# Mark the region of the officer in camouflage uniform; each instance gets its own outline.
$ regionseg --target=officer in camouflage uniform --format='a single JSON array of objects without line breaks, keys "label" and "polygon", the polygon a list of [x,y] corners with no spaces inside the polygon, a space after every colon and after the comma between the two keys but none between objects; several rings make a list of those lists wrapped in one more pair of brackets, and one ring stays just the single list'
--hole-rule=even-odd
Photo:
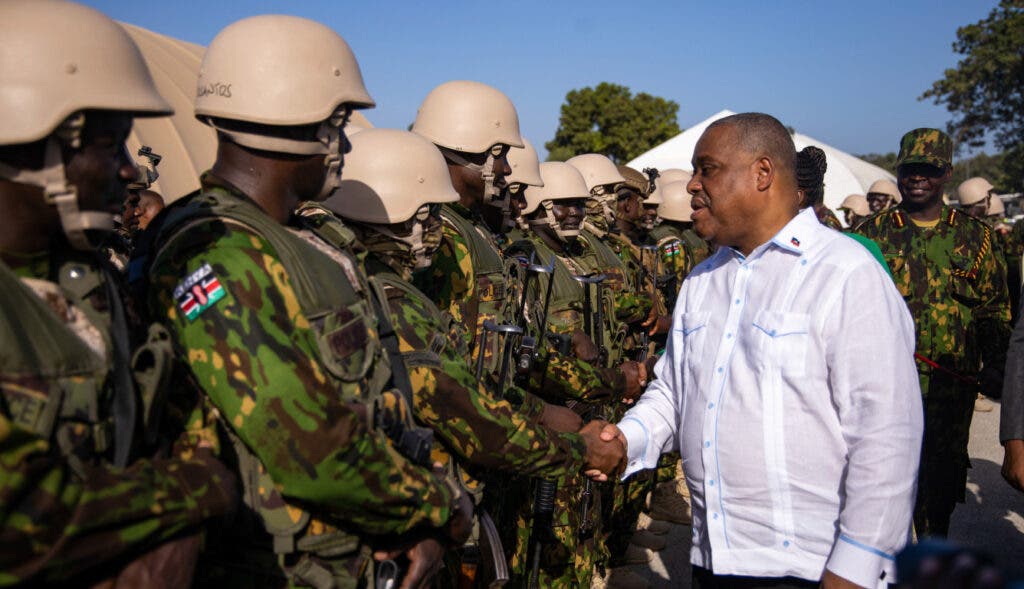
[{"label": "officer in camouflage uniform", "polygon": [[[412,424],[395,375],[400,374],[383,349],[371,289],[352,252],[355,236],[333,217],[296,215],[300,200],[322,200],[338,187],[346,140],[343,129],[353,109],[374,106],[348,44],[330,28],[309,20],[291,16],[256,16],[231,24],[216,36],[204,55],[196,101],[196,117],[218,130],[218,157],[199,191],[167,207],[148,229],[153,241],[139,246],[130,268],[131,277],[148,287],[147,301],[153,312],[162,314],[178,350],[188,359],[199,385],[220,412],[223,435],[244,485],[245,516],[206,547],[203,585],[353,587],[368,581],[371,545],[410,558],[407,583],[431,577],[440,565],[445,541],[461,544],[469,533],[472,504],[456,485],[423,467],[431,465],[429,433]],[[319,62],[323,67],[295,67]]]},{"label": "officer in camouflage uniform", "polygon": [[876,242],[883,252],[896,285],[908,303],[917,329],[917,358],[925,412],[925,427],[914,521],[918,536],[946,535],[955,502],[963,502],[969,458],[966,448],[980,369],[984,391],[998,387],[1009,334],[1009,309],[1003,262],[994,250],[992,231],[984,224],[942,203],[943,187],[951,175],[952,142],[946,134],[936,129],[915,129],[902,137],[898,161],[898,182],[903,201],[898,208],[884,211],[866,219],[857,231]]},{"label": "officer in camouflage uniform", "polygon": [[435,452],[435,459],[472,476],[463,480],[472,490],[481,475],[498,485],[498,495],[504,490],[508,475],[554,479],[578,475],[584,467],[598,461],[615,468],[622,455],[611,454],[596,438],[600,423],[591,423],[578,434],[553,432],[529,421],[507,402],[491,394],[476,380],[463,336],[448,337],[450,317],[441,313],[423,293],[408,282],[414,269],[428,267],[441,239],[440,204],[458,201],[443,159],[433,145],[418,135],[397,130],[371,129],[352,137],[352,154],[346,163],[346,177],[337,194],[326,203],[346,219],[367,251],[365,265],[373,286],[380,289],[388,305],[404,364],[409,373],[415,420],[433,429],[441,443]]},{"label": "officer in camouflage uniform", "polygon": [[[513,244],[508,251],[512,255],[543,260],[555,260],[554,275],[541,274],[532,285],[534,292],[528,293],[528,300],[537,302],[527,310],[533,323],[543,326],[543,331],[567,336],[584,328],[583,286],[572,277],[583,273],[573,262],[567,250],[575,246],[582,221],[584,205],[588,192],[581,176],[572,166],[561,162],[547,162],[539,165],[543,187],[531,186],[524,191],[525,203],[521,208],[524,223],[530,228],[524,240]],[[540,587],[586,587],[590,585],[594,566],[604,563],[607,557],[600,528],[600,507],[595,486],[586,486],[584,477],[578,474],[558,481],[553,523],[554,541],[542,546],[538,581]],[[520,514],[516,555],[526,555],[535,534],[529,522],[529,514]],[[513,560],[513,571],[518,579],[525,580],[531,573],[531,560],[517,558]],[[573,405],[579,413],[589,413],[601,405],[595,400],[561,399]],[[543,304],[550,280],[553,280],[547,318],[543,317]],[[606,347],[613,341],[608,338],[599,343]],[[589,489],[590,497],[583,496]]]},{"label": "officer in camouflage uniform", "polygon": [[0,331],[0,584],[88,586],[99,581],[132,583],[145,578],[161,578],[169,587],[190,585],[202,524],[234,508],[234,478],[211,454],[216,448],[194,389],[171,365],[163,331],[137,320],[114,271],[95,245],[113,233],[113,217],[136,173],[123,145],[136,116],[166,116],[172,110],[156,90],[139,50],[120,26],[92,8],[53,0],[31,0],[0,3],[0,26],[5,44],[0,73],[6,92],[0,93],[0,211]]}]

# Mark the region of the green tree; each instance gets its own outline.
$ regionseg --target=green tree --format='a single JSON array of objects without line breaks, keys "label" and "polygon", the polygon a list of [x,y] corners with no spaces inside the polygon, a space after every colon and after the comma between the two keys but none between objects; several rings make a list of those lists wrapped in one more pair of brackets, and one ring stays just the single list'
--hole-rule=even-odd
[{"label": "green tree", "polygon": [[676,119],[679,106],[676,102],[641,92],[633,95],[628,87],[604,82],[594,86],[570,91],[562,105],[559,126],[553,139],[544,145],[549,150],[548,161],[563,161],[582,153],[602,153],[617,163],[624,163],[682,132]]},{"label": "green tree", "polygon": [[1002,167],[1007,179],[1006,188],[1020,189],[1024,184],[1024,61],[1024,0],[1003,0],[986,18],[976,23],[959,28],[952,49],[963,57],[955,68],[945,70],[943,78],[937,81],[919,99],[933,99],[936,104],[944,105],[954,117],[948,124],[949,132],[959,147],[981,147],[991,135],[997,147],[1005,150]]},{"label": "green tree", "polygon": [[858,155],[856,157],[886,170],[893,174],[897,173],[895,165],[897,154],[893,152],[884,154],[872,153],[868,154]]}]

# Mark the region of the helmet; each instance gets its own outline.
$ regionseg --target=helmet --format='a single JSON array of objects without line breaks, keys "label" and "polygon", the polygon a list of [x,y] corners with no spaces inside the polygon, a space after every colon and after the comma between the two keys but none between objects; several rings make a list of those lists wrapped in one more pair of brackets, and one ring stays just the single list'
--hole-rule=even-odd
[{"label": "helmet", "polygon": [[325,202],[326,206],[344,218],[366,223],[379,224],[401,223],[412,218],[423,204],[456,202],[459,198],[452,185],[445,161],[434,145],[417,135],[406,131],[374,128],[363,130],[351,138],[351,151],[347,157],[344,177],[338,191]]},{"label": "helmet", "polygon": [[521,184],[531,186],[543,186],[540,171],[538,154],[530,142],[523,138],[523,148],[511,148],[508,153],[508,161],[513,173],[506,177],[506,183],[510,188],[514,184]]},{"label": "helmet", "polygon": [[863,217],[869,216],[871,212],[868,201],[864,195],[856,194],[849,194],[842,202],[839,208],[848,210],[854,214]]},{"label": "helmet", "polygon": [[264,15],[246,18],[229,25],[219,32],[206,50],[199,73],[195,107],[196,116],[202,119],[213,117],[275,126],[298,126],[319,123],[331,117],[341,104],[354,108],[373,107],[374,102],[366,90],[358,64],[350,47],[337,33],[323,24],[300,17],[280,15]]},{"label": "helmet", "polygon": [[[318,200],[328,197],[338,186],[342,161],[341,129],[348,109],[373,107],[374,103],[365,89],[359,67],[348,44],[329,27],[305,18],[280,15],[264,15],[242,19],[222,29],[207,48],[200,68],[195,105],[196,117],[228,136],[232,141],[250,148],[297,155],[325,155],[324,166],[328,169]],[[319,124],[315,137],[299,139],[234,128],[225,121],[238,121],[278,127],[293,127]]]},{"label": "helmet", "polygon": [[648,177],[644,174],[637,170],[628,166],[620,165],[615,167],[624,179],[623,184],[629,188],[637,192],[642,196],[646,196],[649,192],[650,183]]},{"label": "helmet", "polygon": [[957,189],[958,200],[961,206],[968,206],[979,203],[987,197],[994,188],[990,182],[982,177],[973,177],[961,183]]},{"label": "helmet", "polygon": [[495,88],[479,82],[457,80],[443,83],[432,90],[421,104],[411,130],[441,147],[465,153],[485,153],[495,145],[524,146],[520,132],[518,114],[511,100],[503,93]]},{"label": "helmet", "polygon": [[897,204],[903,200],[898,189],[895,183],[886,179],[881,179],[874,182],[870,187],[867,192],[868,195],[875,194],[884,194],[893,198]]},{"label": "helmet", "polygon": [[57,208],[63,229],[72,245],[80,249],[94,248],[85,234],[86,230],[113,231],[113,214],[97,211],[79,211],[77,189],[67,181],[62,154],[63,147],[79,148],[85,119],[82,110],[98,110],[128,113],[134,116],[170,115],[174,111],[157,91],[142,55],[125,30],[100,12],[78,4],[56,0],[10,0],[0,3],[0,34],[3,38],[0,57],[0,145],[20,145],[47,138],[43,168],[34,171],[0,164],[0,177],[43,188],[46,201]]},{"label": "helmet", "polygon": [[613,191],[606,188],[610,185],[616,185],[627,181],[608,157],[600,154],[592,153],[580,155],[571,158],[565,162],[576,168],[584,178],[588,189],[593,196],[604,194]]},{"label": "helmet", "polygon": [[145,62],[137,46],[118,24],[97,10],[78,4],[56,0],[10,0],[0,3],[0,30],[4,39],[0,52],[0,71],[3,81],[0,85],[0,146],[30,143],[48,136],[66,119],[76,112],[87,109],[128,112],[136,116],[169,115],[174,111],[157,91]]},{"label": "helmet", "polygon": [[988,216],[1003,216],[1005,213],[1005,206],[1002,200],[997,196],[993,195],[989,202],[987,213]]},{"label": "helmet", "polygon": [[692,177],[690,172],[677,168],[670,168],[663,170],[659,170],[659,181],[664,184],[681,181],[687,184]]},{"label": "helmet", "polygon": [[663,219],[678,222],[691,222],[692,209],[691,202],[691,197],[686,188],[686,183],[679,181],[658,184],[655,194],[659,194],[662,201],[658,209],[658,215]]},{"label": "helmet", "polygon": [[579,235],[579,229],[571,230],[563,230],[555,220],[551,202],[555,200],[586,199],[589,195],[586,184],[581,174],[572,166],[564,162],[545,162],[540,165],[540,171],[544,184],[540,187],[529,186],[525,191],[526,207],[522,212],[523,216],[543,208],[544,214],[528,221],[529,225],[549,225],[560,240],[566,241]]},{"label": "helmet", "polygon": [[527,204],[522,213],[527,214],[534,212],[543,201],[551,200],[584,199],[590,196],[581,174],[573,167],[564,162],[544,162],[539,165],[540,175],[544,183],[540,186],[531,186],[526,189],[525,196]]}]

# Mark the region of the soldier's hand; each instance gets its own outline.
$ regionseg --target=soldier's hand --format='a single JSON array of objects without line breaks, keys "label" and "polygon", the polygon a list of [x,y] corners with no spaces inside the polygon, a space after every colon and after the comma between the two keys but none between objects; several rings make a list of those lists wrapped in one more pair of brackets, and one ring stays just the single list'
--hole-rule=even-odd
[{"label": "soldier's hand", "polygon": [[[660,334],[667,334],[671,328],[672,317],[669,315],[658,315],[650,324],[649,327],[648,335],[653,336]],[[645,328],[649,326],[645,324]]]},{"label": "soldier's hand", "polygon": [[626,379],[626,385],[623,396],[623,403],[630,404],[636,400],[642,393],[647,383],[647,372],[646,368],[643,364],[633,361],[625,361],[618,367]]},{"label": "soldier's hand", "polygon": [[540,417],[539,423],[544,426],[557,432],[565,433],[578,432],[583,424],[582,420],[577,413],[566,407],[545,403],[543,411]]},{"label": "soldier's hand", "polygon": [[407,549],[392,551],[378,551],[374,553],[375,560],[380,561],[391,560],[403,554],[409,561],[409,565],[403,578],[401,589],[417,589],[429,587],[431,583],[443,566],[444,545],[434,537],[426,537],[414,543]]},{"label": "soldier's hand", "polygon": [[1024,492],[1024,440],[1018,439],[1006,441],[1004,449],[1004,458],[1001,472],[1003,477],[1008,483],[1019,491]]},{"label": "soldier's hand", "polygon": [[[621,445],[623,454],[622,461],[619,468],[624,469],[627,460],[626,453],[628,448],[627,441],[625,437],[616,425],[605,422],[590,422],[593,423],[601,423],[602,427],[599,433],[600,442],[609,443],[616,442]],[[596,481],[602,482],[607,481],[609,477],[607,473],[595,468],[591,468],[585,471],[585,475]]]},{"label": "soldier's hand", "polygon": [[456,501],[456,508],[449,521],[446,528],[446,532],[448,537],[455,546],[461,546],[469,537],[472,531],[473,525],[473,513],[474,515],[473,503],[468,493],[461,491]]},{"label": "soldier's hand", "polygon": [[579,432],[587,444],[586,463],[585,467],[588,474],[597,471],[607,476],[620,471],[624,468],[626,455],[625,448],[618,436],[602,436],[602,432],[611,425],[602,420],[595,420],[586,424]]},{"label": "soldier's hand", "polygon": [[600,353],[598,346],[594,343],[592,339],[579,329],[575,329],[572,335],[572,344],[574,356],[581,360],[592,363],[598,360]]}]

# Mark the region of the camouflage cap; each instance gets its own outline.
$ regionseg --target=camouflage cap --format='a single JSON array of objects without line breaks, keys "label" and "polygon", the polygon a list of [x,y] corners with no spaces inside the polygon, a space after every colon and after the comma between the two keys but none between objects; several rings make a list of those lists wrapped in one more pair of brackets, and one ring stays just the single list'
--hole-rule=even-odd
[{"label": "camouflage cap", "polygon": [[896,163],[897,167],[906,164],[923,163],[944,169],[951,168],[952,164],[953,146],[951,138],[945,133],[937,129],[929,128],[919,128],[908,132],[901,138],[900,151]]}]

